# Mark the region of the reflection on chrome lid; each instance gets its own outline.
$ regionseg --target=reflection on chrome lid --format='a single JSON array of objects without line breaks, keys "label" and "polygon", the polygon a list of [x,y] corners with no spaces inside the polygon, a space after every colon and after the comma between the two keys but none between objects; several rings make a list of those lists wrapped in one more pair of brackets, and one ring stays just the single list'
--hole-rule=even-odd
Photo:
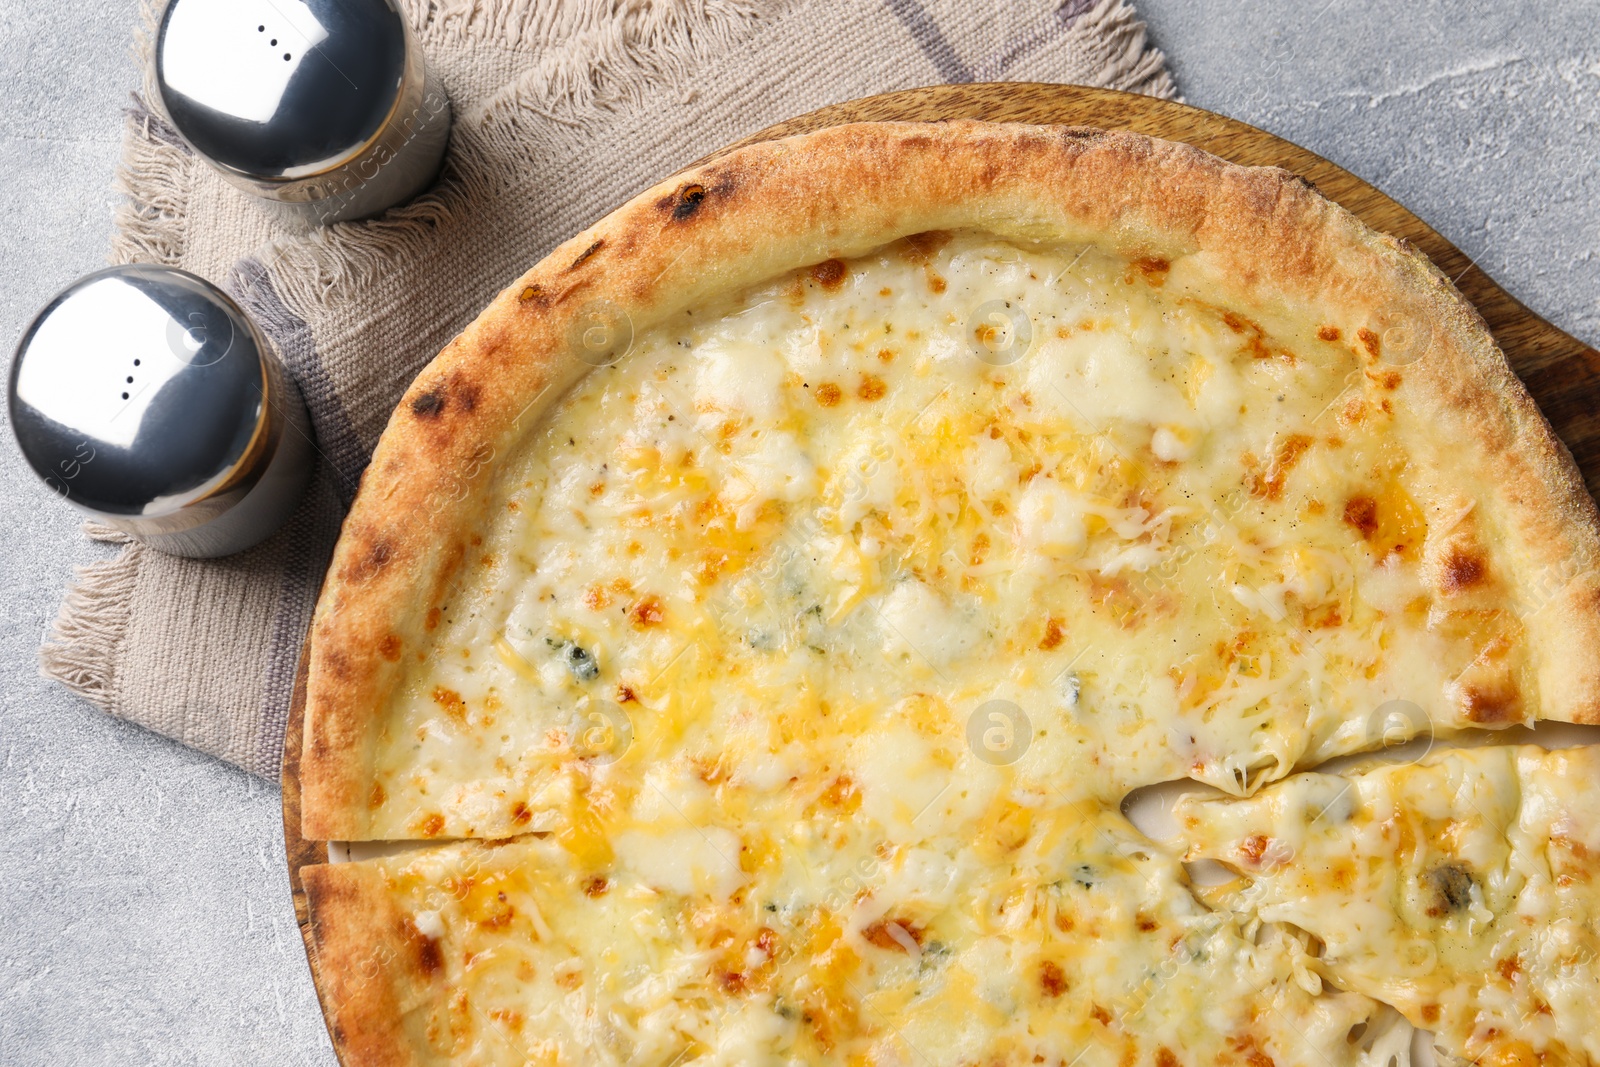
[{"label": "reflection on chrome lid", "polygon": [[172,0],[162,17],[155,42],[153,75],[159,104],[181,137],[231,182],[303,220],[325,222],[364,217],[417,194],[437,175],[448,134],[449,103],[428,77],[425,62],[393,0]]},{"label": "reflection on chrome lid", "polygon": [[[163,266],[129,265],[93,273],[65,289],[40,312],[21,338],[10,373],[9,414],[23,456],[49,488],[65,499],[116,527],[182,554],[223,554],[244,537],[260,540],[280,524],[303,485],[309,466],[310,443],[301,398],[263,337],[231,298],[197,276]],[[265,481],[293,493],[281,515],[266,516],[260,498],[250,504],[252,529],[219,538],[214,525],[251,498]],[[213,527],[196,551],[185,550],[204,527]]]}]

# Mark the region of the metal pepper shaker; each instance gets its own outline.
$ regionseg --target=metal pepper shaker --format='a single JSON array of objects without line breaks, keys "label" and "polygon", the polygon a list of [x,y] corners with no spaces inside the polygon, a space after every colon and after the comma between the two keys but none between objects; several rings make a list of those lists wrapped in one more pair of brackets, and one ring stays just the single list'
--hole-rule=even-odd
[{"label": "metal pepper shaker", "polygon": [[415,196],[434,181],[442,164],[451,119],[449,101],[427,69],[426,62],[394,0],[169,0],[156,33],[153,75],[160,106],[181,137],[228,180],[286,221],[317,224],[367,217]]},{"label": "metal pepper shaker", "polygon": [[99,520],[169,553],[195,558],[232,554],[265,539],[285,522],[302,496],[312,467],[311,429],[301,395],[261,334],[232,299],[208,282],[179,269],[142,265],[113,267],[84,277],[58,295],[35,318],[18,345],[9,378],[9,412],[22,455],[52,490]]}]

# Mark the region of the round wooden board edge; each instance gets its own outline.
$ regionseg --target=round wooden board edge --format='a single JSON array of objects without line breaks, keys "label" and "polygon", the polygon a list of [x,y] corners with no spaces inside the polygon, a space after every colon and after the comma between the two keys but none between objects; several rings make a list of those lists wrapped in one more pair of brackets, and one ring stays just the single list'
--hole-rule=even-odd
[{"label": "round wooden board edge", "polygon": [[[775,124],[699,160],[710,162],[744,145],[857,121],[941,121],[959,118],[1123,129],[1192,145],[1244,166],[1279,166],[1306,179],[1373,228],[1412,243],[1432,259],[1479,310],[1510,362],[1579,462],[1592,493],[1600,482],[1600,422],[1590,414],[1600,410],[1600,353],[1541,319],[1499,286],[1468,257],[1415,214],[1352,173],[1306,149],[1243,122],[1185,104],[1108,89],[1041,83],[976,83],[905,90],[836,104]],[[284,838],[293,905],[325,1023],[330,1026],[299,869],[328,861],[327,842],[306,841],[300,834],[299,770],[309,657],[309,634],[301,650],[287,720],[282,775]]]}]

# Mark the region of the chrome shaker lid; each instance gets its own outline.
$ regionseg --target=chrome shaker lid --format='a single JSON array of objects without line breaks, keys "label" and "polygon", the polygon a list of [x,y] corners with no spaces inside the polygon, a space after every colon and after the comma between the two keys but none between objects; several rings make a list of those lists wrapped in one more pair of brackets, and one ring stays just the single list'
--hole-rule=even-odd
[{"label": "chrome shaker lid", "polygon": [[149,519],[151,530],[182,530],[215,517],[196,502],[221,498],[250,471],[267,442],[268,410],[276,365],[241,309],[224,294],[196,276],[171,268],[136,265],[116,267],[86,276],[62,292],[35,319],[21,338],[10,373],[9,414],[22,453],[39,476],[63,498],[120,526],[125,518]]},{"label": "chrome shaker lid", "polygon": [[200,152],[221,168],[255,179],[292,179],[326,171],[362,153],[385,126],[399,101],[407,63],[407,29],[391,0],[170,0],[156,35],[155,73],[161,101],[177,130]]}]

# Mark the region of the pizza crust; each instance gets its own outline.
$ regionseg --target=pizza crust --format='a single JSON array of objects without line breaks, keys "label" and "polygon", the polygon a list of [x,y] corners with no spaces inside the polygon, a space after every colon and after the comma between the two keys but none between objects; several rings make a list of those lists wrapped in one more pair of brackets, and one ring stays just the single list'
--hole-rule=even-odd
[{"label": "pizza crust", "polygon": [[384,1067],[409,1067],[427,1062],[419,1054],[427,1048],[426,1029],[409,1013],[436,1003],[442,996],[442,983],[434,979],[443,972],[437,944],[427,940],[396,907],[380,870],[363,864],[345,863],[303,867],[299,873],[307,895],[317,983],[330,1033],[341,1062]]},{"label": "pizza crust", "polygon": [[977,229],[1007,238],[1091,242],[1129,258],[1203,254],[1229,302],[1266,309],[1292,304],[1372,326],[1371,350],[1391,324],[1425,324],[1424,354],[1407,365],[1397,396],[1434,429],[1424,438],[1404,442],[1413,455],[1452,471],[1470,471],[1494,506],[1483,525],[1517,573],[1499,577],[1522,596],[1529,641],[1540,659],[1535,705],[1541,718],[1600,723],[1600,521],[1571,459],[1510,369],[1475,311],[1419,252],[1368,228],[1297,177],[1277,169],[1237,167],[1186,145],[1094,129],[953,122],[858,124],[751,146],[650,189],[558,249],[507,289],[417,377],[383,433],[346,524],[314,619],[302,768],[303,832],[309,839],[364,839],[380,715],[404,659],[421,649],[484,513],[483,489],[508,451],[589,367],[577,354],[581,324],[597,312],[640,331],[701,300],[827,258],[856,256],[904,236],[934,229]]}]

